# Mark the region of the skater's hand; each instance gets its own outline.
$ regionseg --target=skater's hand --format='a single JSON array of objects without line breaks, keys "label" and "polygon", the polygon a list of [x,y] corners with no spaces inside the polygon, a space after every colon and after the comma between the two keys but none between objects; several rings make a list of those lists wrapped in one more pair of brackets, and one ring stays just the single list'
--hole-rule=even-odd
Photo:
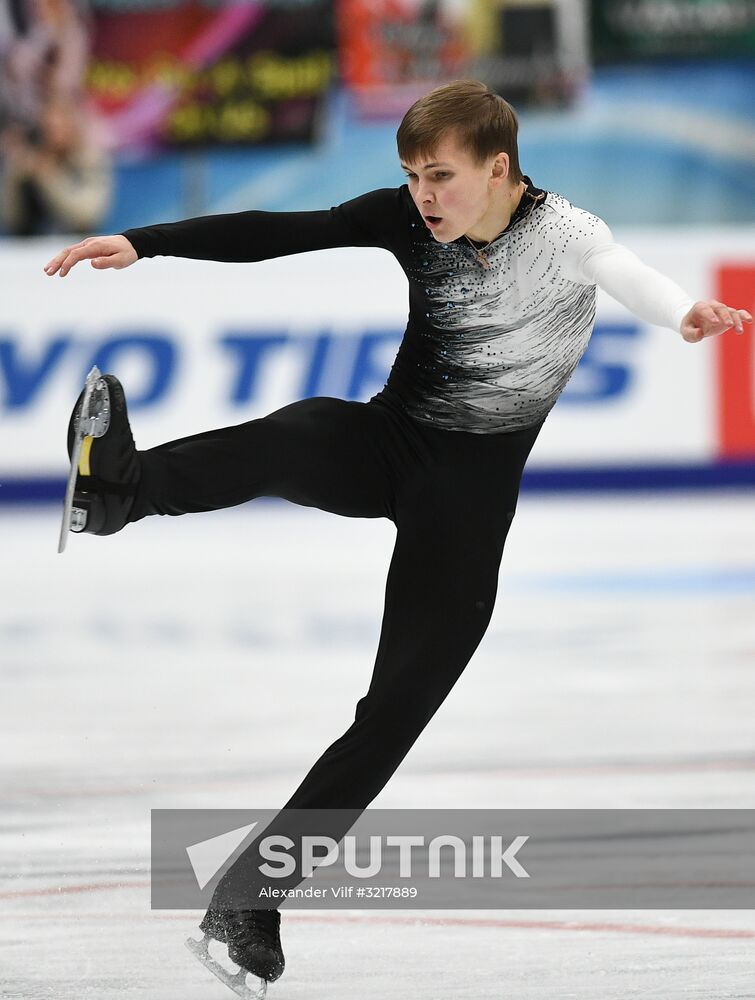
[{"label": "skater's hand", "polygon": [[696,343],[707,337],[718,335],[733,327],[739,335],[743,333],[743,321],[752,323],[752,315],[746,310],[729,307],[715,300],[698,301],[683,318],[681,326],[681,333],[684,340],[691,343]]},{"label": "skater's hand", "polygon": [[138,258],[138,254],[128,239],[121,235],[90,237],[81,242],[63,249],[43,268],[49,277],[59,271],[61,277],[65,276],[77,262],[88,259],[92,260],[92,266],[98,269],[112,268],[121,269],[133,264]]}]

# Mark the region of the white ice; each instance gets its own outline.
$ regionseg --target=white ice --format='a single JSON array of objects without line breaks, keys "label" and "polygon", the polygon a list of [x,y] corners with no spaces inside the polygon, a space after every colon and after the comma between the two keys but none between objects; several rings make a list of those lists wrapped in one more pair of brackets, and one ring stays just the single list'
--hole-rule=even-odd
[{"label": "white ice", "polygon": [[[66,554],[56,555],[58,509],[26,513],[0,511],[3,578],[0,608],[0,772],[2,787],[0,838],[0,992],[3,997],[66,1000],[222,1000],[230,995],[182,948],[200,913],[149,911],[149,809],[158,807],[275,808],[285,801],[322,750],[347,727],[370,678],[394,529],[385,521],[350,520],[290,506],[260,503],[230,512],[144,521],[111,538],[71,537]],[[755,807],[755,522],[752,491],[690,495],[597,497],[522,495],[504,556],[498,602],[489,632],[459,683],[374,805],[386,807]],[[269,990],[269,1000],[380,998],[519,1000],[755,997],[755,911],[307,911],[288,909],[281,925],[287,971]]]}]

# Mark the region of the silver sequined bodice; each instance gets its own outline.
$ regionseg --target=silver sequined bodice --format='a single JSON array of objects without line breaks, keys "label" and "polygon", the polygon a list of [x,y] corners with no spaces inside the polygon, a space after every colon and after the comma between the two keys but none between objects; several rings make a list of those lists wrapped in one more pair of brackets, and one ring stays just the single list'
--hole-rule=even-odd
[{"label": "silver sequined bodice", "polygon": [[579,282],[578,263],[586,248],[607,237],[607,227],[597,217],[575,207],[559,194],[551,193],[487,247],[485,254],[491,266],[485,270],[471,245],[463,238],[447,245],[428,240],[420,227],[413,248],[413,263],[405,268],[414,287],[413,310],[424,304],[425,315],[412,324],[414,336],[404,342],[387,385],[400,384],[403,406],[417,419],[441,427],[485,433],[519,429],[541,422],[555,403],[587,347],[595,316],[595,286]]}]

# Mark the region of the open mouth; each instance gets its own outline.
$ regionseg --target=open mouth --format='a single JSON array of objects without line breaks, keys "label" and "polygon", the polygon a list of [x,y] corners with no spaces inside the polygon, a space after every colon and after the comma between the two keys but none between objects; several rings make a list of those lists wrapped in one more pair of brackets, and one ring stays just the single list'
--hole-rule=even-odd
[{"label": "open mouth", "polygon": [[437,225],[442,221],[442,217],[433,216],[429,215],[425,217],[425,221],[430,225]]}]

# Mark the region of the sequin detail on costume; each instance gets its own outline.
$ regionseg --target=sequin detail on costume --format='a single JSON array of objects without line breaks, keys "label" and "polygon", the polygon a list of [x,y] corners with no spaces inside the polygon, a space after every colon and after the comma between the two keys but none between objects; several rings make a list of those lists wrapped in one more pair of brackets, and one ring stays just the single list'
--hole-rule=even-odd
[{"label": "sequin detail on costume", "polygon": [[525,428],[541,421],[556,402],[588,345],[595,317],[596,286],[581,284],[564,273],[563,261],[573,241],[591,241],[602,220],[575,207],[560,195],[550,193],[530,211],[516,215],[508,229],[484,249],[490,268],[481,267],[475,248],[462,238],[446,245],[413,236],[413,264],[406,269],[411,282],[425,299],[424,322],[411,343],[405,340],[390,377],[401,384],[403,403],[414,418],[441,427],[484,433]]}]

